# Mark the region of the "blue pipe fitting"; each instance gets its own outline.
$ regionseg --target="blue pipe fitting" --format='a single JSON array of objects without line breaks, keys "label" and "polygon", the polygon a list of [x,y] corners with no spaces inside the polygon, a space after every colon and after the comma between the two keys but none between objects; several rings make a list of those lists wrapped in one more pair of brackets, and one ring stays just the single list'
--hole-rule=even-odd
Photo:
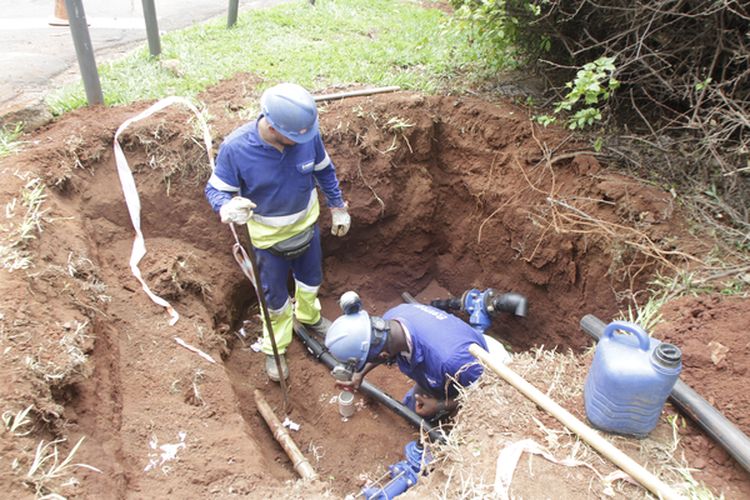
[{"label": "blue pipe fitting", "polygon": [[417,483],[419,476],[422,471],[422,467],[428,463],[431,459],[430,453],[424,453],[424,449],[417,441],[411,441],[406,446],[404,452],[406,459],[388,467],[391,480],[383,486],[376,485],[363,488],[362,493],[366,500],[387,500],[395,497],[403,493],[409,488]]},{"label": "blue pipe fitting", "polygon": [[486,304],[490,304],[496,292],[491,287],[484,291],[474,288],[465,292],[462,298],[462,307],[469,315],[469,322],[472,327],[483,335],[487,329],[491,326],[492,320]]}]

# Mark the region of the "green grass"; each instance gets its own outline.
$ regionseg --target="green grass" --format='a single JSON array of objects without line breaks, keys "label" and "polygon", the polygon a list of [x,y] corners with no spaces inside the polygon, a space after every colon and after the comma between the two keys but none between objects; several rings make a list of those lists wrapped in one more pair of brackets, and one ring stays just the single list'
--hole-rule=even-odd
[{"label": "green grass", "polygon": [[[268,85],[284,81],[296,82],[313,90],[341,84],[395,85],[427,92],[435,92],[456,67],[461,66],[467,45],[454,32],[445,28],[447,16],[437,9],[422,8],[416,2],[405,0],[321,0],[314,6],[302,0],[266,9],[248,11],[242,14],[234,28],[227,30],[225,17],[162,36],[162,54],[157,58],[150,57],[145,46],[121,60],[100,66],[100,77],[106,104],[112,105],[176,95],[190,97],[221,80],[240,72],[249,72],[264,78]],[[47,99],[54,115],[86,105],[82,84],[59,90]],[[177,71],[163,67],[159,60],[179,60]]]},{"label": "green grass", "polygon": [[19,122],[13,127],[4,127],[0,128],[0,157],[6,156],[20,149],[21,143],[19,138],[23,131],[23,124]]}]

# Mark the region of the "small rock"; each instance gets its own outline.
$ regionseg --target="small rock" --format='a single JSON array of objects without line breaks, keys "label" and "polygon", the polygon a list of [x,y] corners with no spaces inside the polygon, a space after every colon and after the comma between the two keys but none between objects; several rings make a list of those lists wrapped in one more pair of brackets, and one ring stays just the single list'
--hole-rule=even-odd
[{"label": "small rock", "polygon": [[729,456],[724,449],[719,446],[714,446],[709,453],[709,457],[714,461],[720,465],[724,465],[729,458]]},{"label": "small rock", "polygon": [[730,349],[720,343],[715,341],[708,342],[708,347],[711,353],[711,360],[714,365],[718,366],[726,357]]},{"label": "small rock", "polygon": [[165,59],[161,61],[161,67],[168,71],[177,77],[182,77],[183,73],[180,67],[180,61],[177,59]]}]

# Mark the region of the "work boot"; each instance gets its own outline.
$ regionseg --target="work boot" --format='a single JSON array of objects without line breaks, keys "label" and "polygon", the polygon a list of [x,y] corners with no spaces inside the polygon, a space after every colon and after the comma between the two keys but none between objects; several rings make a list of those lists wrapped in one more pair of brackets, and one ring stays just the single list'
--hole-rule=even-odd
[{"label": "work boot", "polygon": [[[265,366],[266,372],[269,379],[275,382],[279,382],[280,379],[274,355],[266,355]],[[287,364],[285,358],[284,354],[279,354],[279,358],[282,371],[285,381],[289,376],[289,369]]]},{"label": "work boot", "polygon": [[303,324],[306,329],[311,333],[319,337],[320,338],[324,339],[328,331],[332,324],[333,323],[324,317],[322,315],[317,322],[313,324]]}]

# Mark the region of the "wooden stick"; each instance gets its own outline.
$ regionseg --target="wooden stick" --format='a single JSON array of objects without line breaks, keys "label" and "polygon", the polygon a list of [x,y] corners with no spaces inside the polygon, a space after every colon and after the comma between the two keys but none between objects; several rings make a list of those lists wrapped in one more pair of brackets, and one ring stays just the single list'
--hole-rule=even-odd
[{"label": "wooden stick", "polygon": [[400,86],[387,86],[389,87],[370,88],[338,93],[318,95],[313,97],[316,102],[336,100],[350,97],[365,96],[382,93],[392,92],[400,90]]},{"label": "wooden stick", "polygon": [[649,490],[660,498],[671,500],[683,498],[668,485],[659,479],[623,452],[606,440],[597,432],[574,416],[509,368],[496,360],[486,351],[476,344],[472,344],[469,348],[470,353],[490,368],[504,380],[517,389],[525,396],[552,415],[570,430],[574,432],[582,439]]},{"label": "wooden stick", "polygon": [[258,411],[264,419],[271,430],[274,437],[284,450],[292,462],[295,469],[302,479],[312,481],[317,480],[317,474],[306,458],[299,449],[292,438],[276,416],[260,391],[256,390],[254,392],[255,401]]}]

